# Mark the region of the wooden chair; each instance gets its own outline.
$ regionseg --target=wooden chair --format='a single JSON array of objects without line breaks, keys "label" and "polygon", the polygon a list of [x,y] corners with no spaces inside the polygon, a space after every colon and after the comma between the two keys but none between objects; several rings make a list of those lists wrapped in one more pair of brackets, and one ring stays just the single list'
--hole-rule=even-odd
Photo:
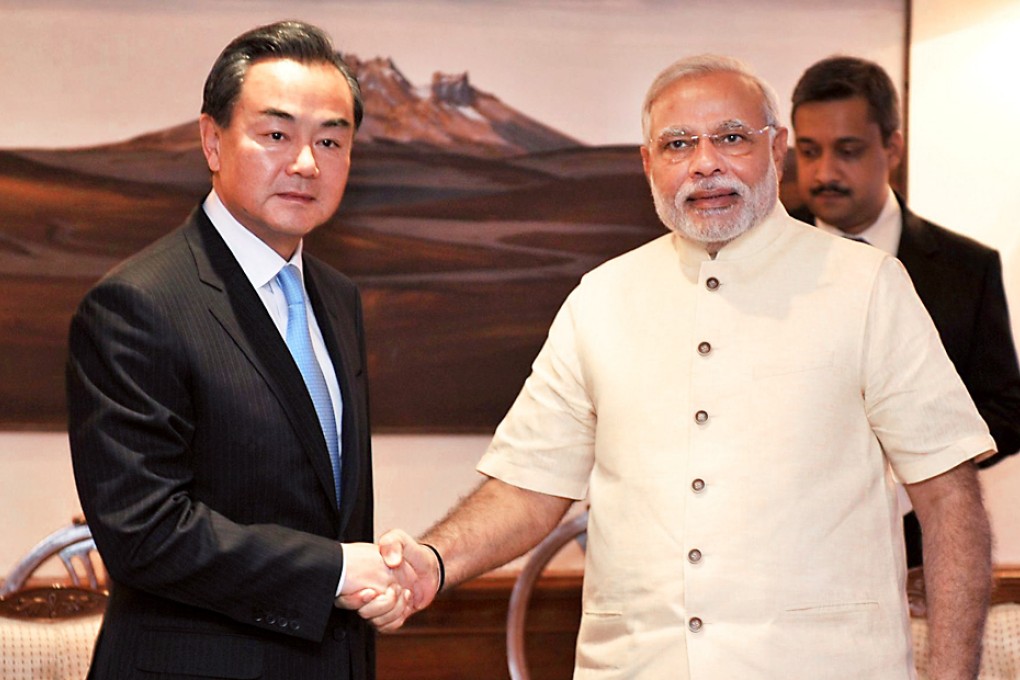
[{"label": "wooden chair", "polygon": [[0,587],[0,598],[4,598],[17,591],[24,589],[41,566],[52,559],[58,559],[63,565],[69,577],[71,586],[98,591],[105,591],[106,574],[98,554],[89,528],[83,519],[76,519],[69,525],[58,529],[41,540],[16,564]]},{"label": "wooden chair", "polygon": [[[18,562],[0,587],[0,677],[4,680],[37,680],[42,677],[57,680],[79,680],[87,674],[92,651],[101,623],[107,600],[106,573],[99,558],[88,526],[81,519],[46,536]],[[53,579],[43,580],[39,567],[54,559],[59,560],[66,572]]]},{"label": "wooden chair", "polygon": [[[979,680],[1020,680],[1020,568],[999,566],[995,570],[989,613],[985,628]],[[923,572],[922,567],[908,571],[907,590],[911,613],[911,626],[914,654],[919,680],[927,680],[929,647]]]},{"label": "wooden chair", "polygon": [[584,512],[558,526],[535,548],[515,582],[510,598],[507,622],[507,654],[509,670],[512,680],[530,680],[525,649],[525,628],[528,606],[536,583],[550,560],[566,545],[573,540],[577,540],[584,549],[585,545],[588,513]]}]

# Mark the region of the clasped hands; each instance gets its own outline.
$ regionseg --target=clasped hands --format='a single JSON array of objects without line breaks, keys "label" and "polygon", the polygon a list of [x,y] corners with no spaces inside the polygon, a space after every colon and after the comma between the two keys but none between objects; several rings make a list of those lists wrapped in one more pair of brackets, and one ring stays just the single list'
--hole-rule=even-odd
[{"label": "clasped hands", "polygon": [[355,610],[381,632],[392,632],[401,627],[408,617],[429,605],[438,593],[440,574],[438,560],[435,554],[401,530],[392,530],[381,537],[377,546],[370,543],[344,543],[344,558],[346,566],[346,577],[340,594],[335,601],[335,607]]}]

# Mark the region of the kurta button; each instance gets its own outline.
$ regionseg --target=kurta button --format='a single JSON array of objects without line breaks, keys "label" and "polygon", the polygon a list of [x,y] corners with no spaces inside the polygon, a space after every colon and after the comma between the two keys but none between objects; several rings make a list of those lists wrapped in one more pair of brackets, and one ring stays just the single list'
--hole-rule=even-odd
[{"label": "kurta button", "polygon": [[689,629],[693,632],[698,632],[703,628],[703,623],[701,619],[697,617],[693,617],[689,620],[688,625]]},{"label": "kurta button", "polygon": [[702,424],[707,422],[709,417],[707,412],[703,410],[698,410],[695,414],[694,418],[697,423]]},{"label": "kurta button", "polygon": [[696,564],[700,562],[702,558],[702,554],[700,550],[696,549],[691,549],[688,554],[688,559],[692,564]]},{"label": "kurta button", "polygon": [[711,352],[712,348],[711,343],[704,341],[698,344],[698,350],[699,354],[703,355],[707,355]]},{"label": "kurta button", "polygon": [[709,277],[706,281],[706,286],[708,290],[713,291],[717,289],[720,284],[717,278],[713,277]]},{"label": "kurta button", "polygon": [[706,484],[703,479],[697,478],[692,481],[691,487],[694,492],[700,492],[704,490]]}]

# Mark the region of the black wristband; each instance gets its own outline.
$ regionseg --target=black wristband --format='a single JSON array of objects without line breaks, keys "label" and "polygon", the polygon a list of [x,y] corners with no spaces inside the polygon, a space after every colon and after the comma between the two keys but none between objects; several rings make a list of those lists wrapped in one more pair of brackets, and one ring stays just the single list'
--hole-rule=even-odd
[{"label": "black wristband", "polygon": [[422,543],[423,546],[431,550],[435,555],[437,559],[439,568],[439,584],[437,590],[437,594],[442,591],[445,583],[445,567],[444,562],[437,548],[429,544]]}]

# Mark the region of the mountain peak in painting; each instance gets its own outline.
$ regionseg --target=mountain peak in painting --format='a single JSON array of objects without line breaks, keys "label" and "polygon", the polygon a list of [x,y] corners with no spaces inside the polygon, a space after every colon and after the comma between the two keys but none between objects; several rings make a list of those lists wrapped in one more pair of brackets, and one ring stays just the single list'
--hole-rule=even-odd
[{"label": "mountain peak in painting", "polygon": [[[363,62],[353,55],[344,55],[359,81],[365,102],[365,116],[357,138],[358,142],[379,142],[437,148],[450,152],[474,156],[511,156],[581,146],[580,142],[533,119],[505,104],[493,95],[476,89],[470,82],[467,72],[459,74],[434,73],[431,85],[415,87],[389,58],[376,58]],[[181,150],[198,147],[197,125],[189,123],[142,135],[108,147],[139,149]]]},{"label": "mountain peak in painting", "polygon": [[353,55],[345,55],[345,59],[357,75],[364,96],[366,115],[357,138],[361,140],[436,148],[450,152],[475,156],[511,156],[578,146],[578,141],[534,120],[505,104],[495,96],[477,89],[470,82],[467,73],[451,75],[436,72],[429,87],[414,87],[390,59],[378,58],[362,61]]},{"label": "mountain peak in painting", "polygon": [[[451,75],[435,72],[430,85],[414,86],[390,59],[377,57],[364,62],[353,55],[344,55],[360,82],[365,103],[365,115],[356,139],[355,152],[368,154],[373,146],[407,150],[414,154],[438,153],[488,159],[499,159],[585,146],[580,142],[535,120],[505,104],[495,96],[477,89],[470,82],[467,73]],[[201,152],[197,120],[143,134],[124,141],[80,149],[20,149],[12,151],[19,157],[49,166],[99,176],[145,183],[171,183],[183,186],[205,188],[208,184],[208,170]]]}]

